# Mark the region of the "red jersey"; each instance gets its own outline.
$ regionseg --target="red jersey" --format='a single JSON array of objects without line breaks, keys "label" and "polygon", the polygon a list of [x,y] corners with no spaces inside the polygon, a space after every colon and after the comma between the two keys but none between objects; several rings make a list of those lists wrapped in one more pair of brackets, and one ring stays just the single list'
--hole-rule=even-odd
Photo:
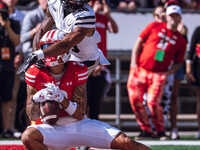
[{"label": "red jersey", "polygon": [[96,25],[95,23],[96,27],[97,30],[101,36],[101,42],[98,43],[98,48],[101,49],[105,57],[107,57],[107,48],[106,50],[107,44],[107,40],[106,42],[107,37],[106,32],[108,28],[108,20],[106,16],[98,13],[94,14],[96,15]]},{"label": "red jersey", "polygon": [[[86,66],[84,64],[72,61],[69,61],[66,63],[67,67],[61,79],[56,81],[46,68],[39,69],[34,65],[33,65],[26,71],[25,76],[25,80],[27,84],[37,89],[38,91],[44,88],[46,88],[45,84],[48,83],[53,83],[58,86],[59,86],[59,88],[67,93],[67,96],[69,100],[71,100],[73,95],[73,93],[77,86],[78,86],[87,82],[88,76],[88,70]],[[68,116],[67,112],[62,109],[61,107],[60,116],[61,117]]]},{"label": "red jersey", "polygon": [[[141,33],[140,36],[143,40],[144,41],[144,45],[140,55],[137,61],[138,65],[143,68],[149,71],[158,72],[166,72],[172,60],[176,63],[181,63],[184,61],[184,57],[186,49],[186,41],[182,35],[178,32],[174,32],[166,28],[166,23],[151,22]],[[162,55],[162,60],[158,62],[155,58],[158,52],[162,52],[158,56]]]}]

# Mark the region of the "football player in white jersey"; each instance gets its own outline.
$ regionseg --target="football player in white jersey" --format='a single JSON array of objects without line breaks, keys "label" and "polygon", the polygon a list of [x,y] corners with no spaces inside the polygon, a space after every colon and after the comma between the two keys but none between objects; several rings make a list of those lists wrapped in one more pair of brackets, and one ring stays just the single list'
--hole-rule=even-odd
[{"label": "football player in white jersey", "polygon": [[[41,60],[47,57],[52,57],[60,55],[64,53],[71,53],[71,60],[82,62],[87,66],[90,73],[98,64],[99,61],[103,65],[107,65],[109,64],[108,60],[104,57],[103,53],[98,49],[97,44],[101,39],[99,34],[95,28],[95,23],[96,19],[95,14],[93,10],[88,3],[90,0],[49,0],[48,5],[47,14],[41,25],[41,28],[35,36],[33,43],[33,54],[19,69],[18,74],[22,71],[27,70],[29,66],[36,62],[37,60]],[[38,43],[41,38],[47,31],[51,29],[54,24],[55,24],[57,28],[67,33],[67,36],[61,41],[51,46],[44,49],[44,50],[38,49]]]},{"label": "football player in white jersey", "polygon": [[[137,142],[126,136],[122,131],[103,122],[96,120],[87,118],[85,114],[87,101],[86,90],[86,84],[88,75],[87,72],[87,67],[83,64],[72,61],[68,61],[68,55],[64,54],[57,57],[49,57],[43,60],[45,62],[46,68],[37,68],[34,64],[27,70],[25,74],[27,86],[27,103],[26,110],[28,115],[31,120],[36,121],[40,115],[40,102],[43,102],[47,100],[54,100],[60,103],[60,115],[58,120],[55,125],[50,125],[46,123],[37,125],[32,125],[27,128],[22,135],[22,141],[26,148],[30,150],[45,150],[49,149],[54,150],[64,150],[78,146],[85,146],[108,149],[109,148],[113,149],[132,150],[151,150],[146,146]],[[65,36],[64,33],[59,30],[51,30],[46,33],[41,40],[39,46],[42,50],[59,42]]]}]

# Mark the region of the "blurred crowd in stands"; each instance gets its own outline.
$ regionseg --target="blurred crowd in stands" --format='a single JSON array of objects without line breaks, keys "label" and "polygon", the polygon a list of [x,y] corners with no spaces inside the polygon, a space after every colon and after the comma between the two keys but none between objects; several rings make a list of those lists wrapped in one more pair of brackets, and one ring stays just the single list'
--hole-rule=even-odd
[{"label": "blurred crowd in stands", "polygon": [[[110,0],[106,0],[107,4],[109,5],[111,9],[117,9],[123,11],[130,11],[134,10],[138,8],[153,8],[159,5],[163,5],[166,4],[167,1],[171,1],[171,0]],[[198,0],[172,0],[173,1],[175,1],[180,5],[182,9],[200,9],[200,1]],[[17,4],[19,6],[30,6],[30,7],[38,5],[37,4],[37,0],[19,0]]]}]

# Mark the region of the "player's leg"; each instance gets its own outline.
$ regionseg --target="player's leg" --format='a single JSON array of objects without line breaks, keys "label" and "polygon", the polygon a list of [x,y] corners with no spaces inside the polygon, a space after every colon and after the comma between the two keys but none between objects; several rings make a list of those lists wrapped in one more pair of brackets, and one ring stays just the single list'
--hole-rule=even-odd
[{"label": "player's leg", "polygon": [[47,150],[47,148],[43,143],[43,136],[39,130],[35,128],[27,128],[23,133],[21,138],[22,142],[28,150]]},{"label": "player's leg", "polygon": [[128,150],[150,150],[150,148],[140,143],[133,140],[124,134],[125,133],[120,132],[113,140],[111,143],[111,149],[115,149]]},{"label": "player's leg", "polygon": [[128,137],[122,132],[118,129],[109,125],[108,124],[97,120],[86,118],[76,123],[75,123],[81,132],[76,133],[74,139],[77,139],[73,142],[79,142],[76,144],[81,144],[85,146],[97,148],[112,149],[131,150],[151,150],[148,147],[140,143],[134,141],[130,138]]}]

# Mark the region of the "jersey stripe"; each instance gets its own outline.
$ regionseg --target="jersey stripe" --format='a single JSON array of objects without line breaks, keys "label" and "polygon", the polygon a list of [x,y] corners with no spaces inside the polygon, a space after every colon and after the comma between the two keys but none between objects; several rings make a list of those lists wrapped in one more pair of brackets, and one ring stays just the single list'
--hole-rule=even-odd
[{"label": "jersey stripe", "polygon": [[86,25],[84,24],[94,25],[96,21],[96,20],[95,16],[87,16],[85,17],[80,17],[76,19],[75,24],[76,25]]},{"label": "jersey stripe", "polygon": [[26,76],[30,78],[36,78],[36,76],[29,74],[26,72],[25,75]]},{"label": "jersey stripe", "polygon": [[35,80],[27,79],[29,78],[25,77],[26,80],[30,82],[35,83]]},{"label": "jersey stripe", "polygon": [[94,16],[88,16],[84,17],[80,17],[75,20],[84,20],[91,19],[96,20],[96,17]]},{"label": "jersey stripe", "polygon": [[87,75],[86,77],[78,78],[79,81],[85,80],[89,77]]},{"label": "jersey stripe", "polygon": [[75,25],[87,25],[85,24],[93,25],[96,23],[94,22],[86,22],[82,23],[75,23]]},{"label": "jersey stripe", "polygon": [[87,72],[83,72],[85,73],[78,74],[78,78],[79,77],[87,75]]}]

